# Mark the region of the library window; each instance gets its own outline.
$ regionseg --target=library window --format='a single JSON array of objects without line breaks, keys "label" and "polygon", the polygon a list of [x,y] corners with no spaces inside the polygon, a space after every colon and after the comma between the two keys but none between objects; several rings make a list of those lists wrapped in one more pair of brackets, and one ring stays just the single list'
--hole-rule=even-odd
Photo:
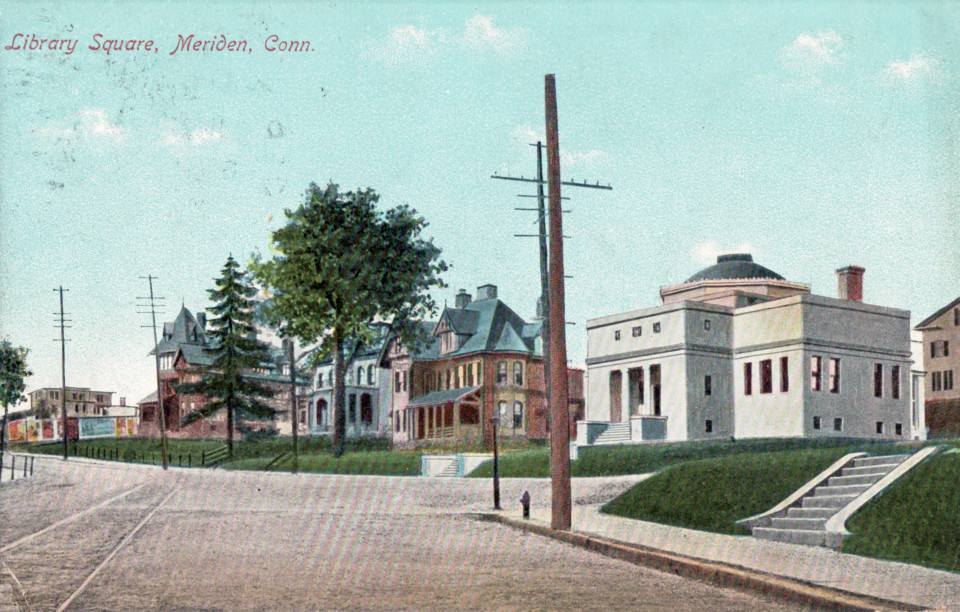
[{"label": "library window", "polygon": [[884,423],[880,421],[879,421],[877,422],[876,423],[876,433],[882,435],[884,432]]},{"label": "library window", "polygon": [[780,358],[780,392],[789,392],[789,380],[788,357],[784,356]]},{"label": "library window", "polygon": [[704,396],[712,396],[712,379],[710,375],[704,375]]},{"label": "library window", "polygon": [[816,430],[820,430],[822,425],[820,416],[814,416],[813,419],[813,429]]},{"label": "library window", "polygon": [[834,431],[842,431],[843,429],[843,419],[841,418],[835,418],[834,421]]},{"label": "library window", "polygon": [[894,399],[900,399],[900,366],[894,365],[891,369],[891,397]]},{"label": "library window", "polygon": [[822,357],[818,356],[811,356],[811,387],[813,391],[820,391],[822,388]]},{"label": "library window", "polygon": [[752,363],[744,363],[744,395],[752,395]]},{"label": "library window", "polygon": [[710,331],[711,329],[711,320],[709,319],[705,319],[704,322],[704,330],[706,331]]},{"label": "library window", "polygon": [[620,332],[619,330],[615,330],[614,333],[614,339],[615,341],[619,341],[620,339]]},{"label": "library window", "polygon": [[708,433],[712,433],[713,431],[713,425],[712,420],[706,420],[705,423],[705,432]]},{"label": "library window", "polygon": [[760,362],[760,394],[768,394],[772,392],[772,360],[767,359]]},{"label": "library window", "polygon": [[642,334],[642,327],[640,326],[634,326],[632,329],[632,336],[635,337],[640,337]]},{"label": "library window", "polygon": [[830,361],[829,379],[830,383],[830,393],[840,393],[840,358],[831,358]]},{"label": "library window", "polygon": [[660,333],[661,329],[661,327],[660,322],[656,322],[654,323],[653,324],[653,333]]},{"label": "library window", "polygon": [[902,423],[896,423],[895,426],[895,433],[898,437],[903,435],[903,428]]},{"label": "library window", "polygon": [[874,396],[878,398],[882,397],[883,385],[883,368],[882,364],[875,364],[874,369]]}]

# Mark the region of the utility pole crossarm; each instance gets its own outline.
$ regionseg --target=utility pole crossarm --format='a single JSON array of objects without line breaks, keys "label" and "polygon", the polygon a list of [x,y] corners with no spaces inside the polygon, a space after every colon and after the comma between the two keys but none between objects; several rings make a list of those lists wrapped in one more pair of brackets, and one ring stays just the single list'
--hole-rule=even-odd
[{"label": "utility pole crossarm", "polygon": [[[561,181],[560,185],[597,189],[612,190],[612,185],[600,185],[599,182],[592,184],[585,182],[565,181]],[[548,183],[534,179],[522,177],[505,176],[494,174],[489,178],[504,180],[510,180],[522,182],[537,183],[543,185]]]}]

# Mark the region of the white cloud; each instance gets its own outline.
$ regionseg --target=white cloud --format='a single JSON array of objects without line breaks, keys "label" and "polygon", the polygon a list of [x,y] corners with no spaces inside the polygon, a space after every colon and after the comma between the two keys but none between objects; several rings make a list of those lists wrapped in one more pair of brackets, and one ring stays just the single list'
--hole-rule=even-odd
[{"label": "white cloud", "polygon": [[111,124],[107,119],[104,111],[100,110],[89,109],[81,112],[80,121],[80,131],[85,134],[105,137],[114,140],[118,140],[122,139],[122,128],[118,125]]},{"label": "white cloud", "polygon": [[895,82],[902,82],[907,83],[914,82],[931,75],[935,73],[936,69],[936,62],[915,53],[908,61],[892,62],[885,68],[884,75]]},{"label": "white cloud", "polygon": [[799,35],[792,43],[781,50],[780,59],[785,68],[795,71],[814,75],[827,66],[837,66],[840,62],[839,52],[842,48],[844,41],[840,35],[832,30],[824,33],[819,33],[815,36],[805,33]]},{"label": "white cloud", "polygon": [[390,64],[410,63],[422,65],[435,57],[458,47],[473,51],[486,51],[490,50],[500,53],[508,53],[526,46],[527,30],[523,28],[498,28],[492,18],[477,14],[466,21],[462,32],[452,32],[440,29],[430,30],[411,24],[391,27],[389,35],[383,40],[368,42],[364,54],[376,60]]},{"label": "white cloud", "polygon": [[538,141],[542,142],[545,140],[542,135],[537,132],[529,125],[518,125],[511,133],[511,137],[519,142],[523,145],[534,144]]},{"label": "white cloud", "polygon": [[465,30],[460,38],[463,45],[475,49],[492,49],[502,52],[509,51],[524,46],[526,41],[526,30],[522,28],[497,28],[490,17],[475,15],[466,21]]},{"label": "white cloud", "polygon": [[185,134],[173,133],[169,131],[163,136],[162,142],[170,147],[190,144],[194,146],[200,146],[209,142],[220,140],[224,138],[223,133],[205,128],[200,128]]},{"label": "white cloud", "polygon": [[561,165],[567,167],[576,166],[586,162],[587,163],[599,160],[604,158],[608,155],[603,151],[594,149],[587,152],[569,152],[561,151]]},{"label": "white cloud", "polygon": [[733,253],[752,253],[754,249],[753,245],[748,242],[741,243],[732,249],[721,249],[716,241],[711,240],[702,243],[696,244],[691,251],[691,256],[693,260],[700,264],[705,265],[715,264],[719,255]]},{"label": "white cloud", "polygon": [[391,64],[402,62],[422,62],[436,54],[441,43],[445,41],[445,36],[440,31],[430,31],[411,24],[399,26],[394,26],[385,41],[372,44],[369,48],[369,53],[374,59]]}]

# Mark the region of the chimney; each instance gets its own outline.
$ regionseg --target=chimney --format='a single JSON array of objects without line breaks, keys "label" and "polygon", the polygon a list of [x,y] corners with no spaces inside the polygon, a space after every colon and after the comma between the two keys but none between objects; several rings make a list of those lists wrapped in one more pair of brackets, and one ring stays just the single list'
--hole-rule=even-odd
[{"label": "chimney", "polygon": [[126,405],[126,398],[124,397],[120,397],[119,400],[119,404],[121,407],[125,407]]},{"label": "chimney", "polygon": [[491,284],[487,284],[477,288],[477,301],[497,298],[497,287]]},{"label": "chimney", "polygon": [[471,301],[471,295],[464,290],[466,289],[460,289],[458,293],[455,298],[455,306],[457,309],[461,309],[467,306]]},{"label": "chimney", "polygon": [[865,269],[859,266],[847,266],[836,270],[838,278],[838,298],[842,300],[847,300],[861,302],[863,293],[863,276]]}]

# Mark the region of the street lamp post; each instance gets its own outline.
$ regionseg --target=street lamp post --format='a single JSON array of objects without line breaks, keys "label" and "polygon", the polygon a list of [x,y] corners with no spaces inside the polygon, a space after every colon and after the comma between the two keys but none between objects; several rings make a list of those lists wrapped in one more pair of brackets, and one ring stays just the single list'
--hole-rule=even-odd
[{"label": "street lamp post", "polygon": [[493,475],[493,485],[494,507],[495,510],[502,510],[500,503],[499,477],[498,454],[498,449],[497,432],[500,420],[498,416],[493,416],[491,420],[493,427],[493,448],[494,452]]}]

